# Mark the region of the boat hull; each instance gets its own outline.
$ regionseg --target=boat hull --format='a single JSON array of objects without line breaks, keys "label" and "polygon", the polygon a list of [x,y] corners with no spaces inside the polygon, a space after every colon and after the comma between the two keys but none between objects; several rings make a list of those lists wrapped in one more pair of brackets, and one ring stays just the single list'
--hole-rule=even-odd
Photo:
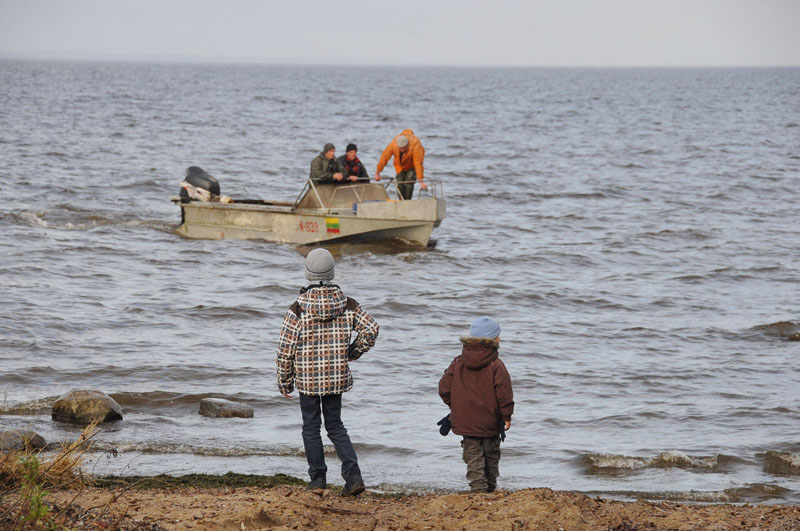
[{"label": "boat hull", "polygon": [[433,228],[439,224],[445,215],[445,199],[426,198],[406,201],[376,201],[352,204],[348,210],[295,209],[289,204],[257,204],[193,202],[181,204],[183,221],[177,233],[189,238],[212,239],[251,239],[298,244],[309,244],[341,240],[361,240],[366,241],[390,238],[401,238],[418,245],[427,246]]}]

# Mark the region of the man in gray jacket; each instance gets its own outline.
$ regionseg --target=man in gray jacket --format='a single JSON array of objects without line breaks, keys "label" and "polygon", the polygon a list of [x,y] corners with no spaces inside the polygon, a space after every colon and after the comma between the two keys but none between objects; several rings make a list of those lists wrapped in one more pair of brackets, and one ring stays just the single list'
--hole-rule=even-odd
[{"label": "man in gray jacket", "polygon": [[331,143],[326,143],[323,148],[322,152],[312,160],[310,170],[310,177],[314,184],[318,184],[329,183],[336,184],[345,182],[346,169],[339,159],[335,158],[335,146]]}]

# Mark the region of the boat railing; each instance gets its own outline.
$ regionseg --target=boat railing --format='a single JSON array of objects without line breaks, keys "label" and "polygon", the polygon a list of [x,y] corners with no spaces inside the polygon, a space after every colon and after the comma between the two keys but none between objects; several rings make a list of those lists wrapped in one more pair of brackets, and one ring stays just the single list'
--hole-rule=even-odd
[{"label": "boat railing", "polygon": [[[327,204],[323,199],[313,180],[308,179],[293,205],[291,210],[296,210],[307,195],[312,193],[321,209],[330,213],[337,203],[337,194],[352,193],[355,197],[357,204],[365,201],[365,192],[370,189],[371,185],[378,184],[382,185],[386,192],[386,197],[389,198],[389,190],[393,187],[398,201],[407,201],[400,192],[399,186],[408,183],[398,182],[393,176],[377,182],[373,181],[346,185],[337,185]],[[416,199],[423,199],[423,193],[427,193],[436,199],[444,199],[444,185],[442,181],[430,180],[425,182],[427,186],[427,191],[418,186],[416,192]]]},{"label": "boat railing", "polygon": [[[431,180],[424,180],[427,186],[427,190],[422,190],[421,186],[416,186],[416,191],[417,199],[421,199],[423,192],[428,192],[434,199],[444,199],[444,185],[443,181]],[[399,191],[399,186],[405,183],[395,182],[395,190],[399,199],[404,200]],[[419,185],[420,181],[416,181],[414,184]]]},{"label": "boat railing", "polygon": [[[444,199],[444,184],[442,181],[432,180],[426,180],[427,190],[423,190],[420,186],[416,186],[416,199],[420,199],[423,198],[423,193],[429,193],[434,199]],[[389,187],[393,185],[394,191],[398,201],[407,201],[400,192],[400,186],[408,184],[418,185],[421,181],[398,181],[393,177],[383,178],[380,182],[387,190],[387,195],[388,193]]]},{"label": "boat railing", "polygon": [[314,193],[320,205],[324,204],[311,179],[308,179],[296,199],[292,206],[292,210],[296,210],[298,207],[302,199],[306,196],[310,188]]}]

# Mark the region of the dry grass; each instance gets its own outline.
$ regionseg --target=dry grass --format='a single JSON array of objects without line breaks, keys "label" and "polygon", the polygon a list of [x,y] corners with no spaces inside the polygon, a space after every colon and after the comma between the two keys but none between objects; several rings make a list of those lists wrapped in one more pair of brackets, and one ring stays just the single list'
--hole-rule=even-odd
[{"label": "dry grass", "polygon": [[0,455],[0,487],[6,493],[13,490],[21,484],[25,474],[23,463],[26,457],[33,455],[38,459],[40,475],[43,488],[63,488],[81,479],[82,477],[81,467],[84,455],[91,447],[91,441],[99,432],[96,422],[87,426],[76,440],[70,443],[63,443],[59,453],[49,456],[44,456],[41,452],[13,451]]},{"label": "dry grass", "polygon": [[64,443],[58,453],[47,455],[40,451],[12,451],[0,455],[0,527],[5,528],[6,524],[12,529],[18,529],[47,527],[46,523],[55,522],[60,513],[51,516],[49,507],[43,502],[48,494],[47,490],[64,489],[72,487],[83,488],[84,479],[81,467],[85,453],[91,448],[91,441],[99,431],[96,422],[87,426],[76,440],[71,443]]}]

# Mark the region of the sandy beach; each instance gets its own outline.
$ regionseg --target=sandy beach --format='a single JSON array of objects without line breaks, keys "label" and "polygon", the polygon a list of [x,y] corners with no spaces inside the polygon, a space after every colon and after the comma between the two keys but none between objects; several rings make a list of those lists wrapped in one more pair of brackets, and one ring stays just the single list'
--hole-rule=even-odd
[{"label": "sandy beach", "polygon": [[386,529],[507,530],[511,529],[576,530],[635,530],[639,529],[706,530],[754,529],[787,530],[800,528],[800,507],[784,505],[686,505],[667,502],[627,502],[599,499],[576,493],[554,491],[544,488],[509,491],[500,490],[491,494],[391,495],[368,492],[357,498],[343,498],[337,489],[313,492],[300,485],[281,485],[273,488],[247,487],[193,487],[142,489],[108,487],[51,493],[50,501],[57,507],[73,506],[64,512],[71,517],[70,527],[137,529],[354,529]]}]

